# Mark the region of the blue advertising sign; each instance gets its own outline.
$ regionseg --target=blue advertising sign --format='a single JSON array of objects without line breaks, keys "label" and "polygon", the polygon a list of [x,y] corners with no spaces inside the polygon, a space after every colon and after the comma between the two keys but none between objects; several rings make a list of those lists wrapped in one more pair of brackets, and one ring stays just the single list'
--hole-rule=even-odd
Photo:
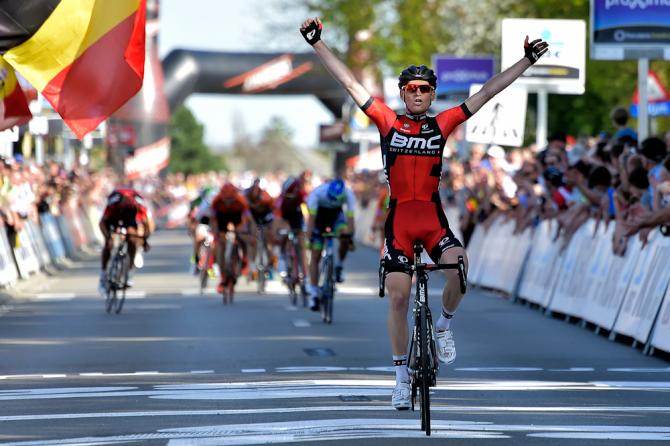
[{"label": "blue advertising sign", "polygon": [[437,78],[437,93],[438,97],[456,96],[459,95],[468,96],[471,84],[483,84],[493,76],[495,72],[495,58],[492,56],[468,57],[462,57],[439,55],[433,56],[433,66],[435,70]]},{"label": "blue advertising sign", "polygon": [[[591,0],[591,44],[595,50],[594,59],[621,59],[614,50],[654,48],[664,51],[670,43],[670,0]],[[623,51],[619,54],[623,57]]]},{"label": "blue advertising sign", "polygon": [[[652,102],[648,103],[648,116],[653,117],[670,115],[670,101],[663,101],[661,102]],[[632,104],[630,108],[632,118],[638,118],[638,104]]]}]

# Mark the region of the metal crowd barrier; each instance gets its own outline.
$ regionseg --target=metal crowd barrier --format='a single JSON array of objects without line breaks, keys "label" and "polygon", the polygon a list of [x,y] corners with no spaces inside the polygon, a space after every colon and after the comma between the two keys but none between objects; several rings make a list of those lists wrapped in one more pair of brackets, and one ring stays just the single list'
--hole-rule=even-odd
[{"label": "metal crowd barrier", "polygon": [[513,223],[497,220],[487,232],[480,224],[475,230],[468,251],[470,262],[469,282],[483,287],[498,290],[538,305],[548,311],[578,318],[610,332],[611,339],[619,335],[626,336],[645,346],[645,353],[655,348],[670,352],[670,237],[665,237],[658,231],[653,232],[644,248],[636,236],[630,240],[624,257],[615,256],[612,252],[613,223],[607,228],[602,226],[596,229],[595,221],[589,221],[577,231],[567,247],[561,252],[562,239],[554,242],[555,221],[544,221],[534,230],[519,234],[512,234]]}]

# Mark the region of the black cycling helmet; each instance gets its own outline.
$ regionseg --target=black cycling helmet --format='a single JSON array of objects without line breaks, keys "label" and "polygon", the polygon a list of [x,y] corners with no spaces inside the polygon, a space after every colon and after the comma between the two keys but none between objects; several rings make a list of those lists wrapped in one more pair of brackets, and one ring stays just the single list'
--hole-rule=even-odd
[{"label": "black cycling helmet", "polygon": [[431,86],[435,88],[436,86],[437,79],[433,70],[423,65],[418,66],[414,65],[410,65],[400,73],[398,87],[401,88],[413,80],[423,80],[428,82]]}]

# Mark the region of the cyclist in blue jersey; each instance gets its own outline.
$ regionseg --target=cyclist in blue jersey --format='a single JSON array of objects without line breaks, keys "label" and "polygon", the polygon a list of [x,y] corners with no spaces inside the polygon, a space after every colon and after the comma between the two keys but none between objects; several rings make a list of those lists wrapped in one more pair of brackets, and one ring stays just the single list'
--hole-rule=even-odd
[{"label": "cyclist in blue jersey", "polygon": [[318,285],[319,267],[324,241],[322,234],[329,228],[340,235],[339,249],[335,264],[335,278],[337,282],[343,282],[343,262],[350,247],[351,237],[354,231],[354,219],[355,197],[351,189],[347,187],[342,179],[336,178],[319,186],[310,193],[307,198],[307,204],[309,215],[307,233],[310,237],[309,241],[311,250],[309,273],[308,293],[310,294],[312,311],[319,311]]}]

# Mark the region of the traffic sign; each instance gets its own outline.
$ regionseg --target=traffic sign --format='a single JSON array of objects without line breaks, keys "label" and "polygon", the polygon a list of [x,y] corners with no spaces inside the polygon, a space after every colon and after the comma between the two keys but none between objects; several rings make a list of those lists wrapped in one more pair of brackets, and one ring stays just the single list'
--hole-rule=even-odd
[{"label": "traffic sign", "polygon": [[[468,142],[495,144],[518,147],[523,144],[527,99],[527,91],[523,88],[510,86],[497,95],[487,103],[467,121],[466,138]],[[471,86],[470,96],[479,91],[482,86],[477,84]]]},{"label": "traffic sign", "polygon": [[[648,102],[661,102],[670,101],[670,95],[658,76],[653,70],[649,70],[647,84],[647,94]],[[635,91],[632,103],[635,104],[639,104],[639,86]]]}]

